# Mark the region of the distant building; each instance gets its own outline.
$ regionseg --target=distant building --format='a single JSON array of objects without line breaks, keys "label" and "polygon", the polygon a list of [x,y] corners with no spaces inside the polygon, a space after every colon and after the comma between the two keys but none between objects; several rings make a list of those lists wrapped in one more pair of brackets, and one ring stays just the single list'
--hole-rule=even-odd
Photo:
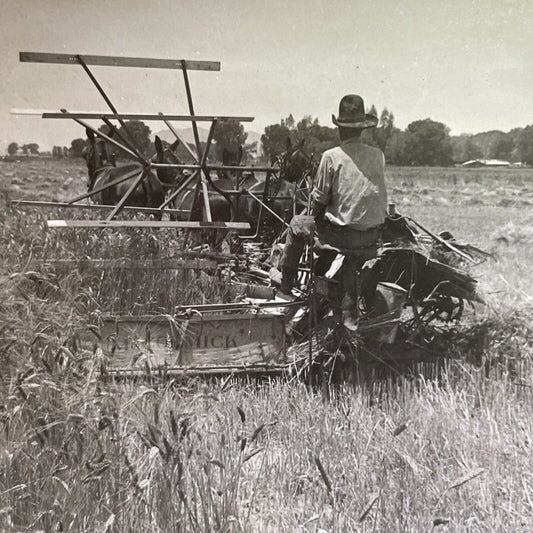
[{"label": "distant building", "polygon": [[471,168],[490,167],[494,167],[505,168],[511,166],[509,161],[493,159],[475,159],[462,163],[463,167]]}]

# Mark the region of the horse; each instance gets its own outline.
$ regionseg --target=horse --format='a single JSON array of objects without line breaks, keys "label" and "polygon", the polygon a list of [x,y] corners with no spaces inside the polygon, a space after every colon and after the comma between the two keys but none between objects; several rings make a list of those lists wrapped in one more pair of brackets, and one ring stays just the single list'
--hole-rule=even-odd
[{"label": "horse", "polygon": [[254,182],[245,179],[240,186],[265,202],[275,215],[266,209],[248,194],[239,200],[239,211],[242,217],[257,223],[260,217],[263,217],[262,227],[267,227],[272,235],[276,235],[284,226],[282,220],[288,222],[297,211],[302,211],[307,205],[307,198],[304,185],[311,186],[305,182],[314,173],[313,159],[303,151],[304,140],[294,147],[288,138],[286,151],[273,159],[272,165],[279,168],[279,176],[271,175],[268,193],[265,198],[266,177]]},{"label": "horse", "polygon": [[[109,155],[105,141],[96,137],[91,130],[87,129],[88,146],[84,149],[83,154],[88,170],[88,192],[106,185],[129,174],[133,175],[126,180],[94,194],[92,198],[96,203],[106,205],[116,205],[124,196],[130,187],[133,180],[143,172],[146,172],[146,176],[137,186],[130,195],[125,204],[126,206],[147,207],[158,207],[165,201],[165,190],[162,183],[171,184],[177,175],[176,169],[157,168],[157,175],[150,170],[146,170],[141,163],[134,162],[116,166],[113,157]],[[156,154],[153,159],[158,163],[166,163],[165,150],[160,139],[155,137]],[[171,146],[171,150],[175,150],[179,141]]]},{"label": "horse", "polygon": [[[275,159],[272,165],[280,170],[271,176],[269,196],[265,199],[266,175],[258,178],[254,172],[222,169],[217,172],[216,178],[209,180],[207,186],[210,209],[213,221],[235,221],[251,223],[255,233],[260,216],[273,235],[277,234],[285,225],[280,221],[292,218],[295,208],[295,203],[302,208],[306,205],[306,198],[298,189],[312,165],[312,158],[303,152],[303,141],[294,147],[288,139],[286,151]],[[175,200],[175,207],[185,212],[192,210],[196,189],[191,186],[181,193]],[[223,166],[240,166],[242,155],[242,146],[235,154],[225,149],[222,155]],[[248,191],[261,200],[266,200],[270,209],[276,213],[277,217],[264,208],[250,195],[245,192],[234,194],[235,190]],[[199,219],[202,212],[194,212],[193,219]],[[182,220],[188,219],[187,214],[180,215]]]},{"label": "horse", "polygon": [[[207,182],[207,186],[210,210],[213,220],[227,222],[231,221],[235,219],[232,215],[232,211],[231,204],[229,200],[230,196],[225,197],[221,192],[232,191],[236,189],[238,171],[217,170],[215,178]],[[196,196],[196,186],[192,183],[175,199],[174,206],[180,210],[186,212],[190,212],[193,208],[194,200]],[[242,158],[242,147],[240,147],[236,155],[224,148],[222,156],[223,165],[228,166],[239,166]],[[190,171],[183,171],[180,182],[182,182],[190,176]],[[178,215],[179,220],[188,220],[188,214]],[[201,212],[194,212],[193,219],[199,220]]]}]

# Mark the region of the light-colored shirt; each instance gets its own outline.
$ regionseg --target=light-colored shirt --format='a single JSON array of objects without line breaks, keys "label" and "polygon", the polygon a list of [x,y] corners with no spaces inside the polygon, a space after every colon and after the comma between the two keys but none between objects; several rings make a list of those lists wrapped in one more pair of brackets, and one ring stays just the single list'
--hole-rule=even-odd
[{"label": "light-colored shirt", "polygon": [[384,176],[385,162],[384,156],[381,150],[364,144],[358,139],[348,139],[339,146],[324,152],[317,172],[316,183],[312,194],[313,200],[326,206],[325,218],[331,223],[341,226],[347,226],[360,231],[381,225],[385,221],[387,205],[387,195]]}]

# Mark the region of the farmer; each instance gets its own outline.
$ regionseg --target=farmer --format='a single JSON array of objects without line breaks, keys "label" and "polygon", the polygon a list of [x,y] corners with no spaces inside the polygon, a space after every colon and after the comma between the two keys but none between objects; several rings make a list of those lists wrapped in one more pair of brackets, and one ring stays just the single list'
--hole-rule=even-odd
[{"label": "farmer", "polygon": [[[332,116],[333,123],[338,127],[341,145],[324,152],[318,169],[312,196],[311,216],[297,216],[293,218],[287,236],[282,269],[281,297],[291,299],[291,292],[297,277],[299,263],[307,240],[315,238],[316,248],[337,249],[346,254],[362,249],[375,247],[380,234],[380,227],[385,221],[387,202],[387,195],[384,177],[385,160],[382,151],[361,142],[361,134],[364,129],[377,126],[378,118],[365,113],[364,101],[359,95],[346,95],[340,101],[338,117]],[[341,304],[344,326],[351,330],[356,330],[355,276],[352,269],[351,275],[343,276],[344,295]]]}]

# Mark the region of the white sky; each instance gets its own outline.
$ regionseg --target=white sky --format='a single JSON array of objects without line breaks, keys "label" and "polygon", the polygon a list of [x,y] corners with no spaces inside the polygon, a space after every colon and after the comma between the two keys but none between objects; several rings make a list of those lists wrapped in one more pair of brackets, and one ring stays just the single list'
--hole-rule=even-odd
[{"label": "white sky", "polygon": [[[292,113],[297,120],[307,113],[319,117],[321,124],[329,125],[343,94],[360,93],[368,106],[393,110],[397,126],[404,128],[412,121],[429,117],[447,124],[454,134],[520,127],[533,123],[533,110],[530,104],[533,85],[533,0],[351,0],[240,0],[220,1],[159,0],[150,2],[138,0],[2,0],[0,28],[0,150],[9,142],[70,145],[71,139],[85,135],[82,129],[69,121],[44,120],[37,116],[11,116],[10,108],[67,109],[103,111],[108,109],[80,66],[18,63],[18,51],[33,51],[212,60],[221,60],[221,72],[191,72],[190,77],[197,114],[255,115],[256,119],[248,128],[261,134],[264,127]],[[181,72],[100,67],[91,67],[120,112],[188,112]],[[149,123],[154,132],[162,128],[160,124]]]}]

